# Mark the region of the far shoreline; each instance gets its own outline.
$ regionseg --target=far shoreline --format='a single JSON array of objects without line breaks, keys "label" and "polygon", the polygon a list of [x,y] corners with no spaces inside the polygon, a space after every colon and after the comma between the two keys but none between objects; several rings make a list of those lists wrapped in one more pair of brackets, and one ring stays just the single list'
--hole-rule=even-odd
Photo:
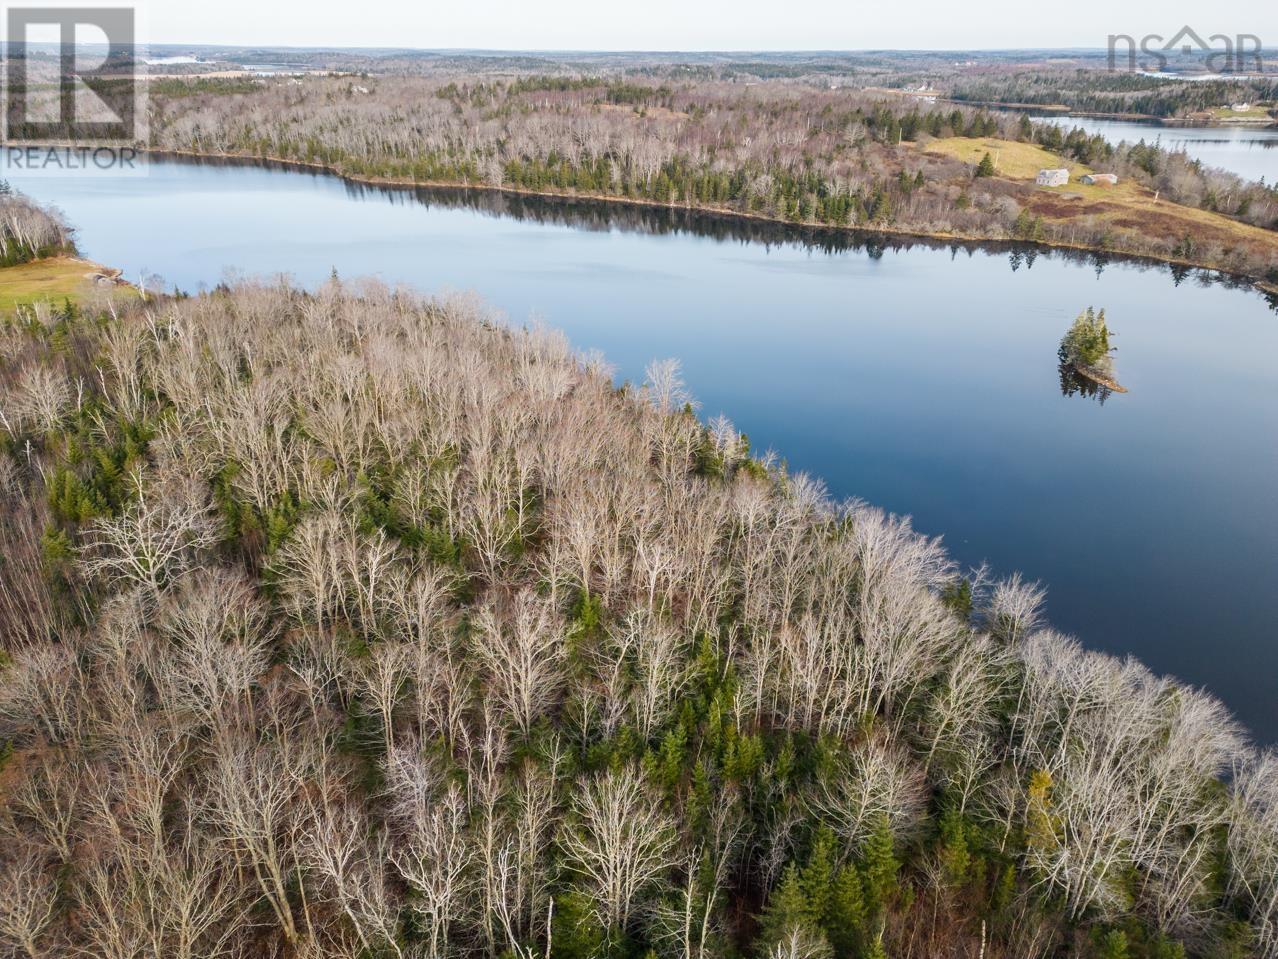
[{"label": "far shoreline", "polygon": [[326,163],[291,158],[233,153],[216,154],[168,148],[138,147],[139,152],[150,156],[242,165],[266,169],[276,166],[329,175],[349,183],[403,190],[422,189],[447,189],[535,197],[555,201],[586,201],[659,210],[692,212],[715,218],[771,224],[797,230],[813,230],[844,235],[864,234],[970,244],[978,247],[999,245],[1025,249],[1062,250],[1094,254],[1122,261],[1162,265],[1206,271],[1241,283],[1266,294],[1278,295],[1278,284],[1266,282],[1262,277],[1232,271],[1198,261],[1113,248],[1106,249],[1086,244],[1045,241],[1028,241],[1011,238],[905,229],[869,225],[843,226],[812,221],[793,221],[776,217],[702,204],[677,204],[605,194],[570,191],[551,191],[455,181],[430,181],[352,174]]},{"label": "far shoreline", "polygon": [[1278,129],[1278,119],[1253,117],[1170,117],[1151,114],[1084,110],[1071,108],[1063,104],[1040,104],[1017,102],[988,101],[942,98],[937,102],[945,102],[953,105],[1003,110],[1028,114],[1037,113],[1049,115],[1053,119],[1083,118],[1129,122],[1153,126],[1183,126],[1199,128],[1219,128]]}]

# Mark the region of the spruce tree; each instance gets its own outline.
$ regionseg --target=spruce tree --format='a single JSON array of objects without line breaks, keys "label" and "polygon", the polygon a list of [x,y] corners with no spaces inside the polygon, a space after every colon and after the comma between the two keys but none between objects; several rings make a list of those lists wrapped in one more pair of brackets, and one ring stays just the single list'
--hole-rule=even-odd
[{"label": "spruce tree", "polygon": [[864,953],[864,959],[887,959],[887,953],[882,941],[882,937],[880,933],[873,941]]},{"label": "spruce tree", "polygon": [[1128,939],[1125,933],[1119,929],[1114,929],[1102,935],[1094,935],[1093,938],[1096,943],[1096,953],[1097,959],[1128,959],[1129,955]]},{"label": "spruce tree", "polygon": [[800,879],[811,915],[818,921],[823,921],[827,916],[831,900],[832,880],[834,875],[833,854],[834,837],[828,829],[822,828],[817,833],[812,845],[807,864],[800,874]]},{"label": "spruce tree", "polygon": [[864,889],[861,874],[854,866],[848,865],[839,869],[832,882],[823,925],[838,957],[853,956],[860,945],[866,916]]},{"label": "spruce tree", "polygon": [[894,853],[893,835],[886,815],[880,815],[866,844],[862,859],[867,903],[875,915],[882,910],[890,900],[897,889],[900,864]]},{"label": "spruce tree", "polygon": [[799,870],[791,863],[786,869],[781,881],[773,890],[759,921],[758,947],[765,953],[797,927],[815,935],[820,936],[819,915],[815,914],[808,899]]}]

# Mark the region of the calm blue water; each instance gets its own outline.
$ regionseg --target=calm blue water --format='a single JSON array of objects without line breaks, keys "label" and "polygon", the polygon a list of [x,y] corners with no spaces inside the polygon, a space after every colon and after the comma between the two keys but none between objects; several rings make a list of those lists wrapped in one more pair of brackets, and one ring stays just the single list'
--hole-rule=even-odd
[{"label": "calm blue water", "polygon": [[[1258,294],[1129,264],[1098,266],[1086,259],[945,248],[805,243],[793,233],[634,210],[512,201],[493,195],[390,192],[350,187],[335,178],[260,169],[163,162],[145,179],[123,181],[47,178],[14,184],[61,207],[76,225],[84,254],[137,276],[144,270],[190,292],[215,283],[231,271],[290,274],[302,283],[367,274],[429,290],[476,290],[519,324],[536,316],[567,331],[576,346],[603,350],[624,378],[638,378],[651,359],[677,356],[704,415],[726,414],[761,448],[776,448],[794,468],[822,476],[837,497],[857,496],[913,518],[918,529],[941,536],[960,561],[1023,573],[1048,585],[1051,621],[1097,649],[1134,654],[1156,669],[1213,689],[1265,740],[1278,739],[1278,363],[1278,316]],[[1107,400],[1063,395],[1055,349],[1074,315],[1089,305],[1104,307],[1117,334],[1117,372],[1131,392]]]},{"label": "calm blue water", "polygon": [[1160,123],[1052,115],[1033,117],[1069,128],[1080,127],[1090,134],[1100,134],[1112,142],[1157,143],[1169,150],[1182,150],[1205,165],[1221,168],[1250,180],[1263,180],[1270,185],[1278,181],[1278,128],[1249,126],[1174,126]]}]

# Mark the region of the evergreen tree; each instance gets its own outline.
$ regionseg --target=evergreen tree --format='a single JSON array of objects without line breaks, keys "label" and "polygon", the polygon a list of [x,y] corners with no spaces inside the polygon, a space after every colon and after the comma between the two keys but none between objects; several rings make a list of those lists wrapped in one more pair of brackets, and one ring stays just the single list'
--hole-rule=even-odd
[{"label": "evergreen tree", "polygon": [[839,869],[832,883],[824,923],[828,937],[838,956],[852,956],[860,944],[866,916],[864,889],[860,873],[854,866],[848,865]]},{"label": "evergreen tree", "polygon": [[874,193],[869,213],[869,217],[872,222],[886,223],[891,221],[893,214],[891,201],[887,193],[880,188]]},{"label": "evergreen tree", "polygon": [[976,169],[975,176],[979,178],[990,177],[994,175],[995,171],[994,163],[990,153],[986,152],[978,165]]},{"label": "evergreen tree", "polygon": [[866,950],[864,954],[864,959],[887,959],[887,953],[882,941],[882,937],[880,933],[872,942]]},{"label": "evergreen tree", "polygon": [[814,912],[804,887],[804,880],[793,863],[787,867],[782,879],[772,892],[759,921],[759,934],[757,942],[760,952],[765,953],[795,929],[801,929],[820,937],[820,915]]},{"label": "evergreen tree", "polygon": [[828,914],[831,902],[832,882],[834,876],[833,855],[834,836],[828,829],[823,828],[817,832],[810,852],[808,862],[800,874],[800,879],[810,912],[817,921],[824,921]]},{"label": "evergreen tree", "polygon": [[557,897],[552,921],[553,931],[554,955],[559,959],[596,959],[605,949],[605,931],[596,917],[596,912],[589,897],[583,893],[575,891]]},{"label": "evergreen tree", "polygon": [[1186,959],[1186,953],[1183,944],[1178,941],[1169,939],[1160,933],[1156,935],[1155,939],[1150,945],[1148,952],[1150,959]]},{"label": "evergreen tree", "polygon": [[1129,959],[1130,954],[1126,935],[1121,929],[1115,929],[1101,935],[1093,935],[1096,946],[1095,952],[1097,959]]},{"label": "evergreen tree", "polygon": [[880,815],[876,821],[863,853],[863,869],[867,904],[871,912],[876,914],[884,908],[898,888],[899,860],[895,857],[893,835],[886,815]]},{"label": "evergreen tree", "polygon": [[939,857],[949,883],[959,889],[966,883],[972,863],[972,858],[967,835],[967,825],[962,816],[957,810],[951,809],[942,814],[939,824]]},{"label": "evergreen tree", "polygon": [[[1055,827],[1051,813],[1051,796],[1052,780],[1048,771],[1036,770],[1031,775],[1028,791],[1025,830],[1026,843],[1029,847],[1042,849],[1049,848],[1056,842]],[[1076,324],[1083,319],[1081,315]]]}]

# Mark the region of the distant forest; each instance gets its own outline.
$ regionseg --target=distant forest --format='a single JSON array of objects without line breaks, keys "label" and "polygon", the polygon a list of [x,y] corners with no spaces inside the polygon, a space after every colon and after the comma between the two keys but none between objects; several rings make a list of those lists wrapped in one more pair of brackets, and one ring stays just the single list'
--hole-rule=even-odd
[{"label": "distant forest", "polygon": [[962,102],[1064,105],[1075,111],[1136,114],[1165,118],[1182,117],[1236,103],[1275,102],[1278,98],[1278,80],[1255,78],[1221,81],[1191,80],[1181,81],[1124,72],[1111,74],[1099,71],[1055,69],[1051,70],[1013,71],[1001,76],[954,80],[948,89],[951,97]]},{"label": "distant forest", "polygon": [[[1022,239],[1177,259],[1278,280],[1272,237],[1235,231],[1232,222],[1272,229],[1278,222],[1278,191],[1203,167],[1186,156],[1146,143],[1117,146],[1078,130],[1066,131],[1003,112],[903,102],[902,98],[781,81],[755,84],[535,75],[507,79],[382,77],[154,80],[151,129],[157,146],[171,150],[280,159],[317,164],[354,177],[585,194],[737,212],[787,221],[997,239]],[[1200,221],[1156,225],[1115,214],[1098,218],[1001,176],[974,177],[975,166],[926,150],[930,141],[955,137],[994,137],[1038,145],[1079,162],[1103,166],[1177,204],[1222,215],[1214,228]]]}]

